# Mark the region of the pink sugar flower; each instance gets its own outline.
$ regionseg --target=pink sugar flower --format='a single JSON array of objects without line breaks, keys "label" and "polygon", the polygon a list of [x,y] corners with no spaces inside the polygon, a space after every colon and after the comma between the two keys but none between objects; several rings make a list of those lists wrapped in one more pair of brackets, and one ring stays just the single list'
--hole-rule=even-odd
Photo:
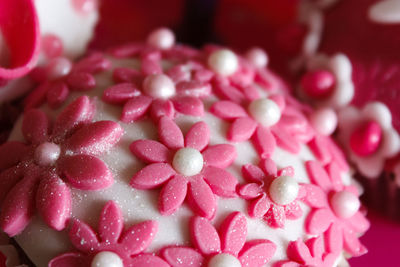
[{"label": "pink sugar flower", "polygon": [[334,162],[330,164],[325,169],[318,161],[307,161],[306,168],[312,184],[302,184],[305,192],[303,200],[306,204],[313,208],[306,220],[306,230],[309,234],[316,235],[324,233],[330,241],[328,245],[330,253],[340,251],[344,248],[346,252],[354,256],[358,256],[367,252],[366,248],[362,245],[358,239],[359,235],[364,232],[369,228],[369,223],[364,216],[359,210],[360,206],[357,189],[352,186],[345,186],[342,181],[339,169]]},{"label": "pink sugar flower", "polygon": [[192,218],[190,225],[190,229],[192,240],[196,249],[188,247],[167,247],[162,250],[162,256],[172,267],[187,266],[199,267],[206,266],[212,267],[221,266],[242,267],[240,266],[255,267],[260,267],[265,265],[275,253],[276,245],[267,239],[257,239],[246,242],[247,230],[247,224],[245,216],[239,212],[233,212],[225,218],[218,232],[213,225],[206,218],[196,217]]},{"label": "pink sugar flower", "polygon": [[293,177],[293,168],[289,167],[282,169],[279,172],[274,162],[270,158],[260,161],[260,167],[250,164],[242,166],[243,177],[249,182],[241,186],[238,190],[238,194],[243,198],[251,201],[248,207],[248,212],[251,217],[256,218],[263,218],[267,223],[271,227],[283,228],[287,219],[295,220],[302,216],[302,210],[297,200],[298,198],[300,187]]},{"label": "pink sugar flower", "polygon": [[127,266],[142,267],[151,266],[168,267],[169,265],[163,260],[153,254],[143,253],[149,246],[156,235],[158,227],[156,221],[146,221],[133,225],[124,231],[124,221],[122,213],[120,209],[113,201],[109,201],[103,208],[99,219],[98,234],[87,224],[77,219],[74,220],[69,231],[69,238],[72,244],[78,252],[68,252],[60,255],[52,259],[49,263],[49,267],[59,267],[57,266],[72,267],[101,266]]},{"label": "pink sugar flower", "polygon": [[182,132],[173,120],[163,115],[158,123],[158,131],[160,142],[152,140],[138,140],[133,142],[130,147],[131,152],[137,157],[148,164],[133,176],[130,183],[132,187],[139,189],[150,189],[162,187],[159,200],[159,210],[164,215],[170,215],[179,208],[187,195],[190,207],[196,214],[208,218],[212,218],[216,211],[216,195],[223,197],[235,197],[237,179],[224,169],[232,164],[237,155],[234,146],[227,144],[209,145],[209,128],[205,122],[197,122],[191,127],[184,138]]},{"label": "pink sugar flower", "polygon": [[113,175],[104,162],[96,156],[108,151],[120,140],[124,130],[117,123],[110,121],[103,121],[91,122],[94,112],[94,107],[88,97],[82,95],[63,110],[52,124],[45,113],[41,110],[33,109],[25,112],[22,125],[22,133],[26,142],[10,141],[0,146],[0,200],[2,204],[0,216],[0,227],[11,236],[18,235],[28,224],[36,209],[45,222],[51,227],[57,230],[63,230],[71,214],[71,196],[70,187],[85,190],[97,190],[109,187],[113,182]]}]

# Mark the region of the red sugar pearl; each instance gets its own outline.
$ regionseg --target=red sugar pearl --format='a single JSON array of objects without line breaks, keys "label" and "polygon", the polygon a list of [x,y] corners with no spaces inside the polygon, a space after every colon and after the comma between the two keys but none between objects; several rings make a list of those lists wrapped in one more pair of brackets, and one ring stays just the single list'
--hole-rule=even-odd
[{"label": "red sugar pearl", "polygon": [[350,138],[350,146],[353,152],[359,156],[364,157],[368,156],[376,152],[381,142],[382,138],[382,130],[380,126],[377,122],[373,121],[367,122],[362,124],[362,125],[355,129]]},{"label": "red sugar pearl", "polygon": [[54,58],[59,57],[62,55],[63,51],[63,44],[61,39],[55,35],[51,34],[47,34],[42,37],[42,44],[41,48],[46,57],[50,58]]},{"label": "red sugar pearl", "polygon": [[320,99],[328,97],[332,92],[334,88],[335,84],[335,79],[334,75],[330,72],[325,70],[317,70],[306,73],[301,80],[301,85],[305,94],[310,97]]}]

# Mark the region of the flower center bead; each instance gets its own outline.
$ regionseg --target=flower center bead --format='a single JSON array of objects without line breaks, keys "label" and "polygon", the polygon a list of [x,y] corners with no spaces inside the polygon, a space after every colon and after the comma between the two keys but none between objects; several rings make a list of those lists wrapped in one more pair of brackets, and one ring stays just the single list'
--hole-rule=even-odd
[{"label": "flower center bead", "polygon": [[34,155],[34,159],[37,164],[41,166],[49,166],[54,165],[54,163],[58,160],[61,151],[59,146],[53,143],[49,142],[47,142],[40,144],[35,150]]},{"label": "flower center bead", "polygon": [[232,255],[226,253],[222,253],[216,255],[211,258],[208,264],[208,267],[242,267],[241,263],[240,262],[237,258]]},{"label": "flower center bead", "polygon": [[258,122],[262,125],[267,127],[271,126],[275,124],[279,121],[281,116],[281,112],[279,106],[272,100],[265,98],[260,98],[262,99],[258,99],[251,102],[248,109],[252,117]]},{"label": "flower center bead", "polygon": [[299,190],[299,186],[297,182],[296,182],[294,178],[287,176],[280,176],[272,181],[269,188],[269,195],[272,200],[277,204],[281,205],[285,205],[289,204],[295,200],[297,198]]},{"label": "flower center bead", "polygon": [[152,32],[149,36],[147,40],[148,44],[154,47],[162,50],[171,48],[175,43],[175,38],[174,33],[170,30],[166,28],[161,28]]},{"label": "flower center bead", "polygon": [[236,72],[239,66],[238,60],[236,55],[235,54],[235,53],[230,50],[226,49],[221,49],[211,53],[208,59],[208,64],[211,69],[219,74],[224,76],[228,76]]},{"label": "flower center bead", "polygon": [[381,142],[382,138],[382,130],[379,124],[373,121],[368,122],[363,124],[359,127],[355,129],[350,138],[350,146],[354,153],[361,157],[365,157],[370,155],[377,151]]},{"label": "flower center bead", "polygon": [[307,73],[302,77],[301,82],[301,86],[305,94],[310,97],[318,99],[322,99],[328,97],[332,92],[334,88],[335,84],[335,77],[331,72],[323,70],[312,71]]},{"label": "flower center bead", "polygon": [[179,173],[185,176],[190,176],[198,174],[202,170],[204,162],[202,154],[197,150],[193,148],[181,148],[175,153],[172,164],[175,170]]},{"label": "flower center bead", "polygon": [[342,191],[340,192],[336,192],[331,198],[330,203],[333,210],[336,215],[341,218],[349,218],[351,217],[359,210],[360,206],[360,202],[357,196],[350,192],[346,191]]},{"label": "flower center bead", "polygon": [[113,252],[108,251],[104,251],[99,253],[93,258],[91,265],[91,267],[124,267],[122,259],[115,253]]},{"label": "flower center bead", "polygon": [[57,79],[61,77],[65,76],[69,74],[72,68],[72,64],[70,60],[64,57],[59,57],[51,60],[47,67],[47,71],[49,79]]},{"label": "flower center bead", "polygon": [[143,89],[146,94],[154,98],[161,98],[166,99],[174,95],[175,93],[175,86],[172,80],[167,76],[163,74],[154,74],[146,77],[143,83]]},{"label": "flower center bead", "polygon": [[260,48],[252,48],[246,53],[246,57],[248,61],[252,63],[255,67],[259,68],[263,68],[267,66],[268,62],[268,56],[265,52],[265,51]]}]

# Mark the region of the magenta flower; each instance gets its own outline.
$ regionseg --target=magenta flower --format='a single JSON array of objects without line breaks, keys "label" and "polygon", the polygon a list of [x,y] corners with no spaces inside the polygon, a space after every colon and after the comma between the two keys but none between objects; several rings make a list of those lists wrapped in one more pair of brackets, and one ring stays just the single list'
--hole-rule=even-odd
[{"label": "magenta flower", "polygon": [[159,201],[159,209],[162,214],[167,215],[171,214],[180,207],[187,195],[189,204],[195,213],[206,218],[212,218],[216,210],[216,199],[214,194],[223,197],[234,197],[237,183],[237,179],[224,169],[230,165],[236,157],[236,151],[233,145],[227,144],[221,144],[209,146],[209,129],[206,123],[198,122],[193,125],[184,138],[180,129],[173,120],[163,115],[158,124],[158,131],[160,142],[152,140],[138,140],[133,142],[130,147],[131,152],[140,159],[149,164],[134,175],[130,183],[132,187],[140,189],[152,189],[162,186]]},{"label": "magenta flower", "polygon": [[212,267],[219,266],[227,266],[238,267],[242,266],[253,267],[265,266],[274,254],[277,246],[272,242],[266,239],[259,239],[246,242],[247,230],[247,224],[245,216],[239,212],[234,212],[226,217],[218,232],[214,227],[207,219],[199,217],[193,217],[190,224],[190,230],[192,241],[194,244],[195,248],[185,247],[167,247],[162,250],[162,256],[172,267],[185,266],[190,266],[197,267],[208,266]]},{"label": "magenta flower", "polygon": [[69,231],[69,238],[72,244],[78,252],[67,252],[56,257],[49,262],[49,267],[59,267],[57,266],[72,267],[101,266],[132,266],[139,267],[152,266],[168,267],[169,265],[162,259],[152,254],[143,253],[149,246],[154,238],[158,228],[156,221],[145,221],[134,225],[123,232],[124,225],[123,224],[124,220],[120,209],[113,201],[109,201],[103,208],[100,217],[98,227],[98,234],[87,224],[77,219],[74,220]]},{"label": "magenta flower", "polygon": [[91,122],[94,112],[94,107],[87,96],[82,96],[70,104],[61,112],[52,125],[44,111],[33,109],[25,112],[22,127],[22,132],[26,142],[9,141],[0,147],[0,199],[2,203],[0,217],[0,225],[4,232],[12,236],[18,234],[25,228],[36,209],[49,226],[57,230],[62,230],[71,214],[71,197],[70,186],[82,190],[97,190],[109,187],[113,182],[112,174],[104,162],[96,157],[111,149],[120,139],[124,131],[117,123],[110,121],[103,121]]},{"label": "magenta flower", "polygon": [[279,172],[274,162],[270,158],[260,161],[260,167],[250,164],[242,166],[243,177],[249,182],[239,187],[238,194],[245,199],[252,200],[248,207],[248,212],[251,217],[256,218],[263,218],[269,226],[274,227],[283,228],[287,219],[295,220],[302,216],[302,210],[297,200],[300,188],[298,184],[293,177],[294,172],[293,168],[289,167],[282,169]]},{"label": "magenta flower", "polygon": [[289,260],[280,261],[273,266],[278,267],[287,267],[308,266],[329,267],[333,266],[335,262],[338,257],[338,253],[329,253],[325,252],[325,247],[324,242],[322,236],[318,236],[307,240],[305,242],[300,239],[290,242],[287,249],[287,253]]},{"label": "magenta flower", "polygon": [[366,248],[362,245],[358,239],[359,235],[364,232],[369,228],[369,223],[359,210],[360,206],[357,189],[352,186],[344,186],[337,166],[334,162],[326,166],[326,171],[318,161],[307,161],[306,168],[312,184],[302,184],[305,192],[303,200],[308,205],[313,208],[306,220],[306,230],[309,234],[316,235],[324,233],[333,240],[329,246],[331,252],[341,251],[343,248],[350,254],[354,256],[358,256],[367,252]]}]

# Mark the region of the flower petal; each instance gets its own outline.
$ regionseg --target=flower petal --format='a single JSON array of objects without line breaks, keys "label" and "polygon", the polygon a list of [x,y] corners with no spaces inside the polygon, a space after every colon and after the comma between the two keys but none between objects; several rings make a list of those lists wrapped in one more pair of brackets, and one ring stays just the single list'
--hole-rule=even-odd
[{"label": "flower petal", "polygon": [[53,136],[63,137],[67,135],[77,127],[83,124],[87,123],[92,120],[95,112],[95,107],[94,105],[87,96],[81,96],[75,100],[64,109],[58,116],[55,122],[53,129]]},{"label": "flower petal", "polygon": [[32,91],[24,100],[25,108],[24,110],[28,110],[37,107],[43,103],[46,97],[50,84],[50,82],[43,82],[33,90]]},{"label": "flower petal", "polygon": [[132,153],[141,160],[148,163],[163,162],[167,162],[170,156],[170,154],[169,149],[162,144],[156,141],[152,140],[139,140],[132,142],[129,148]]},{"label": "flower petal", "polygon": [[175,113],[175,109],[173,104],[172,101],[168,100],[160,99],[154,99],[151,105],[150,111],[151,117],[156,123],[160,117],[165,116],[172,118],[174,117]]},{"label": "flower petal", "polygon": [[227,133],[227,138],[229,141],[236,142],[240,142],[245,141],[251,138],[251,137],[254,133],[257,127],[257,123],[252,119],[248,117],[243,117],[235,119],[235,120],[231,125]]},{"label": "flower petal", "polygon": [[255,198],[261,195],[263,191],[262,187],[257,183],[249,183],[239,187],[238,192],[239,196],[247,200]]},{"label": "flower petal", "polygon": [[74,72],[86,72],[95,74],[109,69],[113,66],[110,60],[106,59],[102,53],[94,53],[90,55],[89,55],[78,61],[75,65],[73,69]]},{"label": "flower petal", "polygon": [[211,92],[211,87],[210,83],[206,82],[202,82],[197,80],[193,80],[189,81],[185,81],[179,82],[176,86],[177,94],[180,96],[190,96],[196,98],[201,98],[209,96]]},{"label": "flower petal", "polygon": [[159,257],[154,255],[148,254],[141,254],[129,260],[129,266],[140,267],[156,266],[157,267],[170,267],[170,265],[162,259]]},{"label": "flower petal", "polygon": [[326,137],[318,136],[317,134],[314,139],[309,142],[308,145],[311,150],[318,161],[319,161],[324,165],[329,164],[327,163],[331,162],[332,157],[329,148],[326,144],[325,139],[326,141]]},{"label": "flower petal", "polygon": [[311,207],[316,208],[329,207],[329,205],[327,201],[327,196],[325,192],[319,187],[315,185],[311,184],[302,184],[302,188],[305,192],[304,196],[302,200],[304,202]]},{"label": "flower petal", "polygon": [[23,175],[23,173],[21,169],[15,166],[1,172],[0,175],[0,204],[1,204],[6,196],[9,192],[21,179]]},{"label": "flower petal", "polygon": [[127,252],[128,255],[135,255],[140,253],[144,251],[150,245],[156,234],[158,230],[157,222],[148,220],[150,221],[145,221],[141,223],[136,224],[130,227],[122,236],[120,241],[123,249]]},{"label": "flower petal", "polygon": [[193,211],[200,216],[205,217],[209,219],[213,217],[216,211],[216,200],[212,191],[208,184],[201,178],[197,177],[191,180],[189,184],[189,203]]},{"label": "flower petal", "polygon": [[208,145],[210,136],[210,131],[208,126],[205,122],[201,121],[196,123],[190,128],[185,137],[185,147],[190,147],[198,150],[201,151]]},{"label": "flower petal", "polygon": [[206,255],[210,255],[221,251],[221,245],[220,238],[216,230],[212,224],[205,218],[199,217],[194,217],[190,223],[190,229],[192,240],[194,245],[202,254]]},{"label": "flower petal", "polygon": [[243,117],[248,117],[247,113],[243,107],[233,102],[225,100],[223,100],[215,103],[210,109],[211,112],[218,117],[224,119],[229,120],[238,118]]},{"label": "flower petal", "polygon": [[266,158],[272,156],[275,150],[276,146],[276,140],[274,136],[268,128],[258,126],[255,133],[253,136],[253,142],[260,155],[262,158]]},{"label": "flower petal", "polygon": [[278,125],[277,126],[273,126],[271,130],[276,139],[276,144],[277,142],[278,146],[294,154],[298,154],[300,151],[300,147],[301,149],[299,142],[288,132],[282,127],[277,127]]},{"label": "flower petal", "polygon": [[217,145],[209,146],[202,154],[206,165],[221,168],[225,168],[231,165],[234,160],[236,159],[237,155],[236,150],[234,146],[229,144],[219,144]]},{"label": "flower petal", "polygon": [[74,219],[70,228],[69,233],[69,238],[73,246],[80,251],[84,252],[85,253],[92,253],[98,250],[99,248],[99,241],[96,235],[96,234],[90,226],[83,222],[77,219]]},{"label": "flower petal", "polygon": [[46,96],[47,102],[50,107],[54,109],[59,107],[67,98],[70,93],[68,86],[63,82],[57,82],[55,83],[50,85],[47,92]]},{"label": "flower petal", "polygon": [[168,180],[171,176],[175,174],[174,170],[169,164],[165,163],[155,163],[148,165],[135,174],[131,180],[130,183],[131,186],[138,189],[150,189],[155,188],[163,183]]},{"label": "flower petal", "polygon": [[103,92],[102,99],[104,101],[111,104],[122,104],[129,100],[130,99],[138,96],[141,94],[134,84],[130,83],[120,83],[109,87]]},{"label": "flower petal", "polygon": [[324,234],[325,244],[326,242],[326,248],[327,252],[333,253],[337,255],[341,253],[343,249],[343,231],[341,227],[337,223],[333,223]]},{"label": "flower petal", "polygon": [[28,148],[26,145],[21,142],[17,141],[9,141],[0,145],[0,170],[3,170],[11,167],[15,165],[26,155]]},{"label": "flower petal", "polygon": [[134,98],[133,98],[126,102],[123,108],[120,120],[126,123],[131,123],[145,115],[149,108],[152,102],[152,98],[151,98],[147,96],[140,95]]},{"label": "flower petal", "polygon": [[267,223],[270,226],[276,228],[284,228],[286,217],[284,207],[276,205],[273,204],[267,212],[264,217],[264,219]]},{"label": "flower petal", "polygon": [[351,255],[357,257],[355,256],[360,256],[368,252],[368,251],[365,246],[362,245],[358,238],[356,233],[344,229],[343,233],[344,249]]},{"label": "flower petal", "polygon": [[170,215],[176,211],[180,207],[184,200],[186,196],[187,192],[187,184],[188,182],[186,178],[180,175],[176,175],[166,183],[163,187],[160,193],[159,202],[159,209],[162,215]]},{"label": "flower petal", "polygon": [[305,224],[306,232],[313,235],[320,234],[326,231],[331,224],[333,220],[331,211],[327,208],[320,208],[322,209],[318,209],[311,211],[307,218]]},{"label": "flower petal", "polygon": [[26,140],[30,143],[38,144],[43,142],[47,140],[50,126],[50,123],[46,115],[42,110],[32,109],[25,112],[24,114],[22,126],[22,132]]},{"label": "flower petal", "polygon": [[252,164],[245,164],[247,165],[243,165],[241,170],[244,178],[248,181],[251,182],[261,182],[264,180],[265,176],[265,175],[261,168]]},{"label": "flower petal", "polygon": [[321,187],[324,191],[329,192],[333,187],[330,178],[327,173],[325,169],[323,167],[318,161],[314,161],[310,160],[305,163],[305,165],[306,169],[311,181],[312,182]]},{"label": "flower petal", "polygon": [[215,194],[222,197],[236,197],[236,187],[238,184],[237,178],[225,170],[217,167],[207,166],[203,172],[204,178],[207,183]]},{"label": "flower petal", "polygon": [[247,233],[247,222],[245,217],[242,213],[238,212],[233,212],[226,217],[222,223],[220,228],[221,248],[222,252],[232,254],[236,256],[238,255],[240,251],[243,247],[246,241]]},{"label": "flower petal", "polygon": [[187,96],[181,96],[173,98],[173,101],[175,109],[181,113],[187,115],[201,117],[199,116],[203,116],[204,112],[204,108],[203,101],[200,99],[195,97]]},{"label": "flower petal", "polygon": [[370,223],[365,216],[360,212],[356,212],[352,217],[346,220],[346,224],[350,227],[348,228],[351,229],[359,233],[363,233],[369,229],[370,225]]},{"label": "flower petal", "polygon": [[292,220],[293,220],[297,219],[301,217],[303,213],[301,208],[298,202],[296,201],[294,201],[290,203],[289,204],[284,206],[286,218]]},{"label": "flower petal", "polygon": [[90,265],[90,258],[83,254],[76,252],[68,252],[70,253],[65,253],[58,256],[54,258],[50,261],[48,266],[51,267],[86,267]]},{"label": "flower petal", "polygon": [[202,267],[203,265],[204,258],[203,257],[200,253],[195,250],[191,248],[181,247],[171,247],[163,249],[162,254],[163,258],[173,267],[188,267],[186,266],[195,267]]},{"label": "flower petal", "polygon": [[276,245],[272,242],[268,240],[264,239],[260,239],[258,240],[253,240],[246,243],[245,244],[239,255],[239,259],[242,265],[242,266],[255,267],[259,267],[263,266],[270,261],[276,250]]},{"label": "flower petal", "polygon": [[[281,171],[286,169],[285,168],[278,171],[275,161],[268,157],[261,160],[259,166],[260,164],[261,169],[264,171],[265,175],[274,177],[282,175],[286,175],[284,174],[280,174]],[[292,167],[287,167],[290,168]]]},{"label": "flower petal", "polygon": [[78,154],[99,155],[105,152],[110,150],[121,138],[124,132],[123,128],[117,123],[112,121],[98,121],[85,125],[76,131],[66,142],[66,146],[67,150],[73,153]]},{"label": "flower petal", "polygon": [[105,189],[113,184],[113,176],[111,172],[103,161],[93,156],[89,155],[76,155],[74,156],[68,156],[64,157],[61,161],[61,166],[62,172],[69,183],[74,187],[83,190],[94,190]]},{"label": "flower petal", "polygon": [[30,220],[34,213],[35,209],[35,195],[37,187],[38,181],[38,175],[29,175],[24,177],[21,181],[19,181],[7,195],[3,202],[1,207],[0,222],[0,228],[11,237],[16,235],[20,233],[28,225]]},{"label": "flower petal", "polygon": [[73,72],[67,76],[67,82],[68,84],[70,89],[76,91],[88,91],[96,87],[96,81],[95,77],[91,74],[87,72]]},{"label": "flower petal", "polygon": [[161,142],[169,148],[172,149],[178,149],[183,147],[184,145],[184,140],[182,132],[180,129],[173,120],[168,117],[164,116],[160,118],[158,125],[158,131],[159,137]]},{"label": "flower petal", "polygon": [[244,96],[242,92],[238,89],[237,88],[224,83],[225,82],[217,82],[219,83],[215,83],[213,87],[214,91],[215,94],[222,99],[225,99],[240,103],[241,102],[244,100]]},{"label": "flower petal", "polygon": [[54,229],[60,231],[66,227],[67,223],[71,216],[71,192],[68,186],[56,175],[47,175],[44,177],[42,177],[36,194],[36,206],[43,219],[46,223],[48,225]]},{"label": "flower petal", "polygon": [[117,243],[123,229],[123,221],[124,223],[122,212],[116,203],[112,201],[108,201],[106,205],[103,207],[100,218],[98,228],[99,236],[102,243]]},{"label": "flower petal", "polygon": [[324,241],[321,235],[317,237],[311,238],[309,239],[305,242],[308,247],[311,254],[314,258],[322,259],[323,257],[324,251],[325,253]]},{"label": "flower petal", "polygon": [[250,217],[257,218],[262,218],[267,212],[270,208],[271,204],[265,194],[262,195],[262,196],[255,200],[251,202],[248,208],[248,212]]},{"label": "flower petal", "polygon": [[287,254],[289,259],[304,265],[311,262],[312,260],[312,256],[309,249],[303,241],[299,238],[298,240],[290,242],[288,245],[287,250]]}]

